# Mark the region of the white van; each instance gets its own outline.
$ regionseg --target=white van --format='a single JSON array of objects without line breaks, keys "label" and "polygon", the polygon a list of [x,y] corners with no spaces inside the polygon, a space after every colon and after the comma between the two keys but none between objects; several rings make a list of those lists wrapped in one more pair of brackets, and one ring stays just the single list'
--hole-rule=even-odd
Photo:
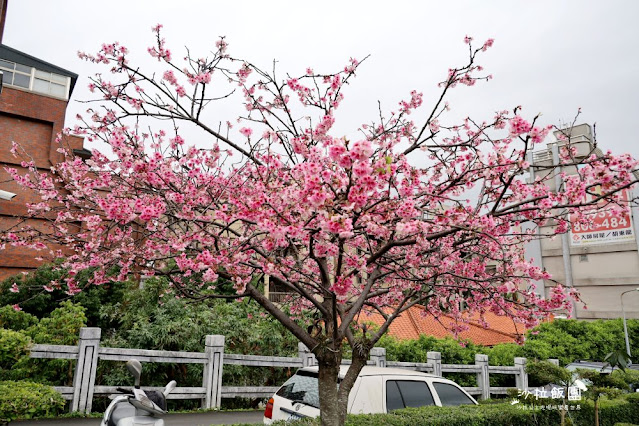
[{"label": "white van", "polygon": [[[415,407],[431,405],[440,406],[454,406],[466,404],[477,404],[476,400],[453,381],[437,376],[415,371],[393,368],[386,368],[365,366],[360,373],[349,395],[348,414],[361,414],[384,413],[407,407]],[[299,369],[267,402],[263,421],[266,425],[278,420],[292,420],[307,417],[318,417],[320,413],[319,407],[318,366]],[[348,366],[341,366],[339,379],[345,376]]]}]

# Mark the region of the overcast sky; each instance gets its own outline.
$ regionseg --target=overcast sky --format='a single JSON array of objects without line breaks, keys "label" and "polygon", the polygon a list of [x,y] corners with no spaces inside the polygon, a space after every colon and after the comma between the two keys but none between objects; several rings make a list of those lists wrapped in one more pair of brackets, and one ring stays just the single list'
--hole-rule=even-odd
[{"label": "overcast sky", "polygon": [[[164,34],[175,57],[182,57],[186,45],[196,57],[205,56],[220,35],[226,36],[233,56],[247,59],[267,69],[275,58],[281,73],[302,74],[308,65],[318,72],[339,70],[350,57],[372,56],[360,68],[357,79],[347,90],[339,130],[347,134],[375,117],[378,99],[387,110],[392,109],[414,89],[424,92],[424,104],[430,104],[437,93],[436,83],[442,80],[449,67],[464,64],[467,51],[462,39],[468,34],[480,41],[494,37],[496,45],[479,61],[495,79],[478,87],[457,89],[451,101],[454,114],[489,120],[495,111],[522,105],[524,114],[530,117],[542,112],[545,125],[571,122],[578,108],[583,110],[579,122],[596,123],[599,146],[617,153],[628,152],[639,158],[639,24],[639,0],[584,1],[385,1],[192,1],[166,1],[10,0],[3,43],[80,75],[68,112],[67,124],[73,124],[73,116],[85,108],[74,100],[90,98],[86,77],[96,71],[95,67],[77,58],[76,51],[96,52],[102,42],[120,41],[141,59],[154,40],[150,28],[157,23],[164,24]],[[152,67],[158,62],[143,60]]]}]

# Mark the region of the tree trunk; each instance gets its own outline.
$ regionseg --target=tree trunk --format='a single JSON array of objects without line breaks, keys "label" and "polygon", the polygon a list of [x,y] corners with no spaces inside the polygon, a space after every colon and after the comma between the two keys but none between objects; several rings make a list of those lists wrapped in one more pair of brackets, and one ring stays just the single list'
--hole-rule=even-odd
[{"label": "tree trunk", "polygon": [[595,398],[594,401],[594,406],[595,426],[599,426],[599,412],[598,399],[600,398]]},{"label": "tree trunk", "polygon": [[341,353],[335,353],[329,352],[329,354],[316,355],[319,367],[319,388],[321,419],[322,426],[343,426],[347,414],[349,394],[361,369],[366,363],[368,357],[366,355],[358,356],[354,355],[346,377],[341,382],[338,387],[338,382],[341,360]]},{"label": "tree trunk", "polygon": [[344,424],[345,418],[341,418],[338,401],[338,378],[340,365],[336,361],[335,357],[329,356],[327,357],[318,358],[319,372],[319,390],[321,421],[322,426],[339,426]]},{"label": "tree trunk", "polygon": [[567,405],[568,401],[567,397],[569,388],[567,384],[564,388],[564,398],[563,398],[560,412],[561,426],[565,426],[565,422],[566,412],[565,408]]}]

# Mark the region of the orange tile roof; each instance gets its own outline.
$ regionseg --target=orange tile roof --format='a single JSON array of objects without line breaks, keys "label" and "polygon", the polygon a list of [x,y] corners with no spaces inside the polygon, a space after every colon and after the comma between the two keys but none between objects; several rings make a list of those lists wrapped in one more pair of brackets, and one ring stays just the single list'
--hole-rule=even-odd
[{"label": "orange tile roof", "polygon": [[[450,330],[450,326],[456,324],[452,316],[442,315],[438,319],[426,312],[422,306],[413,306],[404,312],[391,323],[388,334],[402,340],[418,339],[421,334],[441,338],[454,335]],[[466,340],[478,345],[491,346],[501,343],[513,343],[517,341],[517,337],[527,331],[522,324],[515,325],[509,317],[495,315],[487,312],[484,316],[490,327],[485,329],[479,321],[479,315],[471,317],[468,323],[469,329],[459,333],[459,339]],[[383,317],[377,313],[363,313],[360,317],[359,323],[371,322],[379,326],[383,324]]]}]

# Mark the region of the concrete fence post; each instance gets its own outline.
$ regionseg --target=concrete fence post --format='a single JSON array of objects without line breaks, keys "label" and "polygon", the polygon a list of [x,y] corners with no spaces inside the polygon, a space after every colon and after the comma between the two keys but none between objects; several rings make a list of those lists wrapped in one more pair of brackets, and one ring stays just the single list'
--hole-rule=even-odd
[{"label": "concrete fence post", "polygon": [[99,349],[101,334],[101,329],[94,327],[84,327],[80,329],[79,340],[78,357],[74,374],[73,386],[73,396],[70,408],[70,412],[78,412],[89,413],[91,412]]},{"label": "concrete fence post", "polygon": [[557,359],[548,359],[548,363],[549,362],[557,366],[559,366],[559,360]]},{"label": "concrete fence post", "polygon": [[375,366],[382,367],[386,367],[386,349],[381,347],[375,347],[371,349],[370,354],[370,358],[375,364]]},{"label": "concrete fence post", "polygon": [[317,361],[315,356],[304,343],[300,342],[298,344],[298,357],[301,358],[303,367],[307,367],[317,365]]},{"label": "concrete fence post", "polygon": [[488,360],[488,356],[483,354],[475,354],[475,364],[481,369],[477,374],[477,382],[478,386],[481,390],[481,399],[490,399],[490,390],[489,371],[488,367],[489,363]]},{"label": "concrete fence post", "polygon": [[519,369],[515,377],[516,381],[516,385],[517,389],[525,391],[528,387],[528,378],[526,370],[526,366],[527,360],[525,357],[514,357],[514,365]]},{"label": "concrete fence post", "polygon": [[204,408],[220,408],[221,402],[221,394],[224,353],[225,337],[221,335],[207,335],[205,339],[205,353],[207,357],[207,361],[204,365],[203,378],[203,386],[206,390],[206,394],[202,404]]},{"label": "concrete fence post", "polygon": [[440,352],[429,352],[431,351],[427,352],[427,362],[432,365],[432,374],[442,377],[441,354]]}]

